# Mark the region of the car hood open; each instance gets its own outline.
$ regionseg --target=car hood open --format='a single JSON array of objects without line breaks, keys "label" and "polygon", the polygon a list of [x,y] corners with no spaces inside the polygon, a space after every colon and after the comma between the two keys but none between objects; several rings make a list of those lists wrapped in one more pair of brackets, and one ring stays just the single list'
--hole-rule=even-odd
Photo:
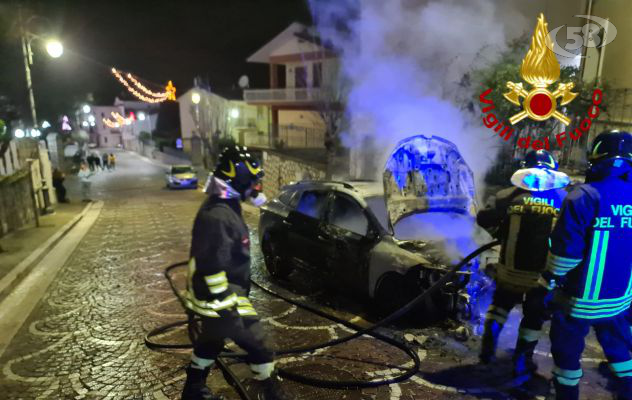
[{"label": "car hood open", "polygon": [[383,175],[384,190],[389,224],[391,230],[400,220],[415,214],[430,212],[443,212],[474,215],[476,209],[474,180],[472,172],[453,143],[437,136],[428,137],[420,135],[410,137],[399,142],[391,154],[386,163]]}]

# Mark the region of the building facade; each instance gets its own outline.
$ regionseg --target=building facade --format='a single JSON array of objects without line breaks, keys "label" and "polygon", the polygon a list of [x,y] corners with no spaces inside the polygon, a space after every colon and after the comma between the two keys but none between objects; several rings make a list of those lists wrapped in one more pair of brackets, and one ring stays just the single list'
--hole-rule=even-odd
[{"label": "building facade", "polygon": [[89,132],[90,142],[98,147],[115,147],[120,146],[135,151],[139,151],[139,137],[142,132],[152,133],[156,128],[159,105],[135,101],[124,101],[116,98],[113,105],[97,105],[89,106],[89,112],[78,111],[78,122],[83,129]]},{"label": "building facade", "polygon": [[254,106],[240,100],[230,100],[202,88],[192,88],[179,97],[181,132],[184,152],[190,155],[194,164],[202,164],[204,159],[212,155],[213,151],[217,150],[215,145],[221,140],[230,138],[240,145],[262,148],[270,147],[269,130],[269,120],[267,110],[264,106]]},{"label": "building facade", "polygon": [[294,23],[249,57],[247,61],[253,63],[261,63],[269,65],[269,88],[244,90],[244,99],[248,104],[266,107],[270,116],[271,144],[276,147],[287,148],[323,148],[326,126],[322,116],[330,107],[338,107],[337,94],[338,84],[337,80],[339,64],[335,53],[321,42],[311,29],[299,23]]}]

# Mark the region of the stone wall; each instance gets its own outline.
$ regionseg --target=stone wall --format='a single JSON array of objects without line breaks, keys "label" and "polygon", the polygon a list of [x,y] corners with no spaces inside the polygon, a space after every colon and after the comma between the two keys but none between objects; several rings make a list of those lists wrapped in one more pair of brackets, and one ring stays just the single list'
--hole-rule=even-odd
[{"label": "stone wall", "polygon": [[265,175],[263,179],[263,186],[264,192],[268,198],[277,196],[280,188],[292,182],[302,180],[320,180],[325,179],[326,173],[326,165],[323,163],[309,162],[280,153],[269,151],[263,151],[263,166],[265,171]]},{"label": "stone wall", "polygon": [[[56,203],[56,198],[52,184],[52,171],[48,152],[43,142],[31,139],[12,140],[8,151],[0,161],[0,237],[12,231],[20,228],[34,221],[36,217],[35,210],[43,211]],[[48,190],[48,197],[44,196],[44,190]]]},{"label": "stone wall", "polygon": [[28,165],[21,170],[9,176],[0,176],[0,237],[33,221],[35,217],[28,171],[29,167]]}]

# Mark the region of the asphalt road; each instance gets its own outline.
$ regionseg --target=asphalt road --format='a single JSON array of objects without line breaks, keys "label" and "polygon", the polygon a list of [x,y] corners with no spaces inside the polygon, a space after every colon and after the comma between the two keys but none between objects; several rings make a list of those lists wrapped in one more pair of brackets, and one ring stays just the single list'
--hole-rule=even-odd
[{"label": "asphalt road", "polygon": [[[164,170],[132,154],[119,152],[116,172],[101,172],[94,179],[92,198],[105,202],[97,219],[41,298],[0,359],[0,397],[10,399],[101,399],[178,399],[183,384],[189,352],[158,352],[147,349],[142,341],[145,333],[158,325],[182,319],[184,315],[162,275],[164,266],[187,258],[192,220],[204,196],[199,190],[173,191],[164,189]],[[542,375],[521,387],[512,386],[508,349],[512,347],[516,332],[515,312],[502,339],[500,361],[492,369],[476,366],[476,354],[479,342],[476,337],[460,338],[459,324],[447,322],[439,326],[421,329],[411,325],[392,327],[383,331],[408,341],[422,359],[422,371],[407,382],[366,390],[340,391],[313,388],[286,381],[286,391],[295,399],[359,399],[396,400],[425,399],[542,398],[547,392],[552,367],[546,339],[539,346],[538,361]],[[279,359],[279,365],[296,372],[332,379],[371,379],[398,374],[409,361],[402,352],[370,337],[363,337],[345,344],[309,355]],[[255,289],[251,295],[275,348],[288,348],[321,342],[349,334],[348,329],[283,302]],[[247,208],[245,216],[252,229],[253,277],[266,286],[360,324],[371,318],[369,303],[347,298],[324,287],[310,277],[295,274],[290,283],[278,284],[270,281],[261,261],[256,232],[257,211]],[[610,399],[604,388],[608,381],[596,371],[602,353],[591,336],[584,357],[585,376],[582,382],[584,398]],[[209,379],[209,384],[229,399],[240,398],[216,370]],[[186,333],[181,328],[162,336],[159,340],[174,343],[186,340]],[[231,366],[253,391],[246,365],[236,364]],[[184,275],[176,274],[180,284]]]}]

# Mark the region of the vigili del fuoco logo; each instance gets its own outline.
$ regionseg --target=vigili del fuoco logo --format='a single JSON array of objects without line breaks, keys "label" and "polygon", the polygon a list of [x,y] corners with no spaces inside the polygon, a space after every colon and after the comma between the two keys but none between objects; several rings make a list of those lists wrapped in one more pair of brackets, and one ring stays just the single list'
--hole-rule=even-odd
[{"label": "vigili del fuoco logo", "polygon": [[[508,119],[512,126],[526,118],[541,122],[553,117],[567,127],[571,122],[570,118],[558,110],[558,105],[563,106],[573,101],[579,93],[572,92],[574,82],[560,82],[555,90],[551,92],[548,87],[560,79],[560,65],[552,49],[553,47],[544,16],[540,13],[531,41],[530,47],[522,62],[520,74],[523,80],[530,84],[530,88],[525,88],[523,82],[506,82],[509,92],[503,93],[504,99],[523,109]],[[563,143],[569,136],[574,140],[578,140],[582,134],[588,132],[593,119],[600,115],[598,106],[601,102],[603,93],[600,89],[596,89],[592,97],[593,103],[588,111],[588,115],[574,131],[562,132],[555,135],[556,141],[559,147],[563,147]],[[493,101],[487,98],[493,89],[489,88],[478,97],[482,103],[487,105],[482,108],[482,113],[487,114],[483,118],[484,125],[493,130],[507,142],[513,133],[513,129],[498,120],[495,114],[489,112],[495,108]],[[549,134],[543,139],[537,140],[527,136],[518,140],[518,147],[540,149],[550,149]]]}]

